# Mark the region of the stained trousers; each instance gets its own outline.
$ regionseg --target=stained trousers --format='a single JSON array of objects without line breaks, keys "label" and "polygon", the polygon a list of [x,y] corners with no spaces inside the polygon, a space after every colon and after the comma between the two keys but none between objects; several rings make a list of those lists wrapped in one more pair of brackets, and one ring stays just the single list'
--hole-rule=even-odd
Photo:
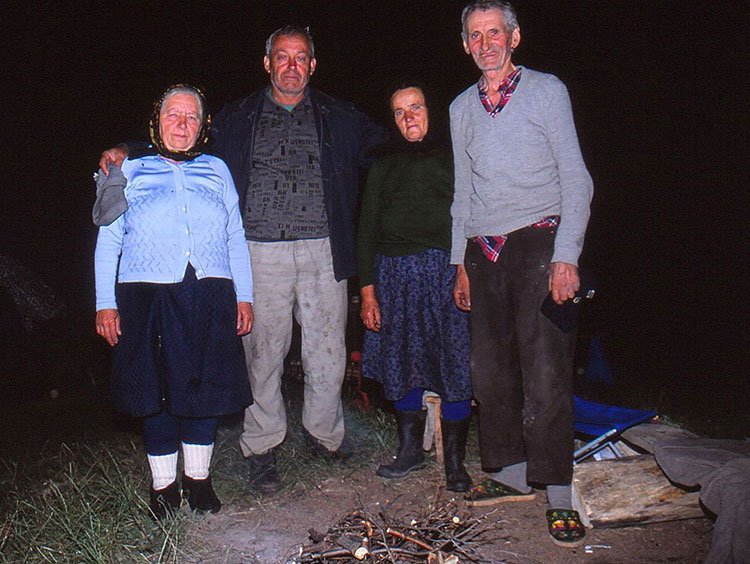
[{"label": "stained trousers", "polygon": [[242,338],[254,403],[246,409],[240,444],[244,456],[262,454],[283,442],[287,429],[286,411],[281,389],[284,359],[291,346],[293,316],[301,326],[301,351],[304,379],[302,422],[305,429],[325,447],[332,451],[339,447],[345,435],[341,391],[346,365],[345,331],[347,316],[347,283],[335,281],[329,238],[274,242],[248,242],[252,263],[254,291],[254,323],[252,333]]},{"label": "stained trousers", "polygon": [[548,292],[548,277],[556,229],[529,227],[510,233],[497,262],[493,263],[484,256],[479,245],[471,240],[467,245],[465,262],[470,284],[471,312],[471,378],[479,415],[480,452],[483,470],[492,471],[523,461],[527,461],[527,482],[534,484],[569,484],[572,477],[572,466],[574,423],[572,379],[575,332],[565,334],[540,313],[540,307]]}]

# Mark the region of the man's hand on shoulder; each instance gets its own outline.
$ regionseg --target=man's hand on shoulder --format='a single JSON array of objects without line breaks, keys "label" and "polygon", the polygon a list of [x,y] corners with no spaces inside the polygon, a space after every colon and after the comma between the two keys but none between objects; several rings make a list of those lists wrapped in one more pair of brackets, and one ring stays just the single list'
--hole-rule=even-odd
[{"label": "man's hand on shoulder", "polygon": [[120,145],[104,151],[101,155],[99,163],[99,167],[105,174],[109,175],[108,166],[110,164],[114,164],[118,166],[121,166],[124,160],[128,157],[128,153],[124,146]]},{"label": "man's hand on shoulder", "polygon": [[576,293],[580,287],[580,280],[577,266],[571,264],[560,262],[553,262],[550,267],[549,288],[554,302],[560,305],[568,299],[574,298]]}]

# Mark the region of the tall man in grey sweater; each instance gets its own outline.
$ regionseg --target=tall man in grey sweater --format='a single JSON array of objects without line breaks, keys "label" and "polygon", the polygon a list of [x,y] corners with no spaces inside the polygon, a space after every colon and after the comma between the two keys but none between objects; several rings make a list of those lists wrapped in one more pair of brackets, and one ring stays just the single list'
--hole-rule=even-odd
[{"label": "tall man in grey sweater", "polygon": [[455,166],[455,196],[452,208],[453,224],[452,263],[459,265],[454,294],[458,308],[471,311],[472,354],[472,383],[479,410],[481,460],[489,477],[473,490],[471,503],[485,505],[497,502],[534,498],[533,486],[546,486],[550,508],[547,516],[553,541],[570,547],[582,543],[584,531],[571,503],[573,436],[572,365],[575,335],[563,332],[539,311],[549,292],[558,305],[573,297],[580,286],[577,263],[582,248],[593,187],[581,155],[567,90],[557,77],[512,64],[511,56],[521,37],[514,10],[507,2],[486,1],[471,2],[462,12],[463,46],[482,72],[481,79],[454,99],[450,109]]}]

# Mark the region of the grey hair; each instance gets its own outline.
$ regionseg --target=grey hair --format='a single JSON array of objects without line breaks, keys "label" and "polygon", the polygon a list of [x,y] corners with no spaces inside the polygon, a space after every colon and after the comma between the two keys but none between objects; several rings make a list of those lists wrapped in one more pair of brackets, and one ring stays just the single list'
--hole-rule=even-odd
[{"label": "grey hair", "polygon": [[270,58],[272,53],[273,44],[278,37],[293,37],[300,36],[306,39],[310,48],[310,58],[315,59],[315,49],[313,39],[310,33],[309,27],[303,27],[292,25],[287,25],[274,31],[268,38],[265,45],[266,56]]},{"label": "grey hair", "polygon": [[202,96],[193,88],[186,86],[177,86],[167,91],[164,96],[163,96],[159,112],[163,111],[167,101],[172,97],[178,94],[188,94],[193,96],[198,102],[200,113],[200,119],[202,123],[205,114],[205,110]]},{"label": "grey hair", "polygon": [[499,10],[502,12],[507,32],[511,33],[519,27],[515,10],[510,2],[502,0],[475,0],[466,5],[461,14],[462,31],[461,35],[464,41],[468,41],[467,21],[469,16],[477,11]]}]

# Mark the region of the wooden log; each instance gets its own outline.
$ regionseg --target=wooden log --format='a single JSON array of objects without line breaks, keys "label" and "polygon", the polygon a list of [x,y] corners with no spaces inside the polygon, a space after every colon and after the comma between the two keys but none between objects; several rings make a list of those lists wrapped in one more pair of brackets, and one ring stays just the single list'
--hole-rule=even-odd
[{"label": "wooden log", "polygon": [[620,459],[584,462],[574,467],[574,482],[582,499],[584,509],[592,525],[597,528],[613,528],[702,517],[705,516],[699,505],[698,492],[689,492],[671,484],[658,466],[652,455],[639,455]]},{"label": "wooden log", "polygon": [[429,396],[424,400],[428,403],[432,404],[434,407],[434,443],[437,463],[442,467],[444,462],[443,444],[441,422],[441,397],[436,395],[434,396]]},{"label": "wooden log", "polygon": [[686,438],[694,438],[698,436],[689,431],[661,423],[643,423],[625,430],[621,435],[621,437],[635,446],[649,453],[653,454],[656,445],[660,443],[675,439]]}]

